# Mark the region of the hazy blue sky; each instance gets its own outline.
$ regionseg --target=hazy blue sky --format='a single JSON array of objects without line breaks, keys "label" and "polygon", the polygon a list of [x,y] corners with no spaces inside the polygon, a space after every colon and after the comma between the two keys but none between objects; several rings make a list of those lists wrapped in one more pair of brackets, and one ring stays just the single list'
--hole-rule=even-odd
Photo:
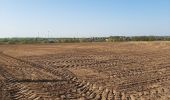
[{"label": "hazy blue sky", "polygon": [[84,37],[99,36],[122,35],[170,35],[170,0],[0,0],[0,37],[28,37],[26,36],[33,37],[38,36],[39,31],[39,36],[43,37],[47,36],[49,30],[50,37]]}]

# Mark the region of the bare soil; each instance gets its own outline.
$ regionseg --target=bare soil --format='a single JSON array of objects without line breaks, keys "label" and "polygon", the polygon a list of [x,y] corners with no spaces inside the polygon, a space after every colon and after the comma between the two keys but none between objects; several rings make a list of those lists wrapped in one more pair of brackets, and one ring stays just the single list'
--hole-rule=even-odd
[{"label": "bare soil", "polygon": [[74,43],[52,44],[18,45],[0,45],[0,99],[3,100],[170,100],[170,42],[162,42],[159,41],[155,42],[138,42],[94,43]]}]

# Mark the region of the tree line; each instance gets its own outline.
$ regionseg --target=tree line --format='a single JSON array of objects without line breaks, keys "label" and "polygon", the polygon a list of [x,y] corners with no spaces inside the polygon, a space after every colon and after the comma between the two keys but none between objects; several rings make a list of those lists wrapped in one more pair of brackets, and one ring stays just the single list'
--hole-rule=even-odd
[{"label": "tree line", "polygon": [[43,43],[73,43],[90,42],[118,42],[135,41],[170,41],[170,36],[111,36],[109,37],[99,37],[83,38],[0,38],[0,44],[34,44],[38,43],[36,44]]}]

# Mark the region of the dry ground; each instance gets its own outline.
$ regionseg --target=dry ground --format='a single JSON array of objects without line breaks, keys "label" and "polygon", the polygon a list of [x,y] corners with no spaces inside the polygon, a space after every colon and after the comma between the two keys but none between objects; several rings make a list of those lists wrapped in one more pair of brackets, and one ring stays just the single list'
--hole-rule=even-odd
[{"label": "dry ground", "polygon": [[0,99],[5,100],[170,100],[170,42],[123,42],[121,43],[90,43],[60,44],[28,45],[0,45]]}]

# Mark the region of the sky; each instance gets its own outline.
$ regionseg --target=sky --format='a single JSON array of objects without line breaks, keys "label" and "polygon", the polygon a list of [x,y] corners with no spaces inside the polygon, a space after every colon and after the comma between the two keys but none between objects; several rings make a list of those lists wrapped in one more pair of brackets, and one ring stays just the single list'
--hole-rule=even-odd
[{"label": "sky", "polygon": [[0,38],[7,37],[94,37],[122,35],[124,36],[159,35],[159,36],[166,35],[170,35],[170,0],[0,0]]}]

